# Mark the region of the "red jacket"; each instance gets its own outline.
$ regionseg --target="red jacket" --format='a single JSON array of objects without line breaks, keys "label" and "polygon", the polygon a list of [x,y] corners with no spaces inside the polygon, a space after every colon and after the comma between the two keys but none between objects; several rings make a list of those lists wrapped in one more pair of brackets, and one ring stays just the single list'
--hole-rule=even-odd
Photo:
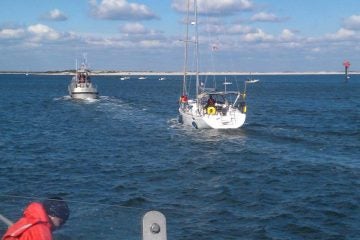
[{"label": "red jacket", "polygon": [[34,202],[29,205],[25,210],[22,218],[17,221],[16,223],[9,227],[9,228],[1,240],[52,240],[51,224],[49,219],[41,203]]}]

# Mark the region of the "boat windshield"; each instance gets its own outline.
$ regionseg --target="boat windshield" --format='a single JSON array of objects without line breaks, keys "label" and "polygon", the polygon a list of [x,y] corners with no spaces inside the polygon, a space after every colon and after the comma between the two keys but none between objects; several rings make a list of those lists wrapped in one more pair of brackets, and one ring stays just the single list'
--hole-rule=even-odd
[{"label": "boat windshield", "polygon": [[83,83],[87,82],[90,83],[91,81],[90,82],[90,77],[88,73],[89,72],[78,72],[77,75],[77,79],[79,83]]},{"label": "boat windshield", "polygon": [[235,102],[239,96],[241,94],[238,92],[217,92],[215,93],[204,93],[200,95],[199,94],[199,98],[201,105],[206,105],[208,102],[211,97],[215,102],[217,104],[224,104],[226,103],[231,104]]}]

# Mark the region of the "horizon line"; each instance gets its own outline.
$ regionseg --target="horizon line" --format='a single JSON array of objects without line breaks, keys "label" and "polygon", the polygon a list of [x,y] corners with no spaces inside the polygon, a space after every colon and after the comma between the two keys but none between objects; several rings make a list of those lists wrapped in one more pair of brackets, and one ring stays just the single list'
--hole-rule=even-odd
[{"label": "horizon line", "polygon": [[[231,71],[210,71],[206,72],[199,72],[199,75],[261,75],[341,75],[346,74],[342,71],[280,71],[258,72]],[[184,75],[184,73],[179,71],[127,71],[105,70],[92,70],[90,74],[95,75],[131,76],[146,75]],[[12,71],[0,70],[0,74],[23,74],[46,75],[72,75],[77,71],[73,70],[60,70],[38,71]],[[348,73],[349,75],[354,74],[356,75],[360,74],[360,71],[349,71]],[[187,75],[195,75],[195,72],[187,72]]]}]

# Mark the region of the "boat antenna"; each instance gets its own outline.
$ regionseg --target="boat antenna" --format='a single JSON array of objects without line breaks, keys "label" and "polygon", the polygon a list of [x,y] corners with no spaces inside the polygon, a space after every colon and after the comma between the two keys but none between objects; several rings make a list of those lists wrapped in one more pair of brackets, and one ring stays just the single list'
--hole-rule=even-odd
[{"label": "boat antenna", "polygon": [[87,53],[83,53],[83,62],[81,67],[85,69],[88,68],[87,63]]},{"label": "boat antenna", "polygon": [[227,79],[225,75],[224,86],[224,90],[226,95],[227,89]]},{"label": "boat antenna", "polygon": [[226,93],[226,84],[227,86],[226,77],[225,75],[225,83],[224,81],[225,89],[225,95]]},{"label": "boat antenna", "polygon": [[183,86],[182,95],[187,95],[186,82],[187,73],[188,57],[188,52],[189,34],[189,14],[190,4],[190,0],[188,0],[187,3],[187,8],[186,25],[186,31],[184,55],[184,67],[183,82]]}]

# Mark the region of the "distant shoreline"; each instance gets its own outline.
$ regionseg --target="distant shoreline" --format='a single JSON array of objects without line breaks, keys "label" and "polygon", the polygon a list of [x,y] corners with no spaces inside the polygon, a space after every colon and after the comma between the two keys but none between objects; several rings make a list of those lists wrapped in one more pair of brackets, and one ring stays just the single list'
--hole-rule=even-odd
[{"label": "distant shoreline", "polygon": [[[344,75],[344,72],[336,71],[319,71],[317,72],[314,71],[310,72],[250,72],[200,72],[200,75],[236,75],[249,76],[276,75]],[[180,76],[184,74],[181,72],[168,72],[146,71],[99,71],[95,70],[91,71],[91,75],[98,76]],[[35,75],[74,75],[74,72],[66,71],[57,71],[35,72],[9,71],[0,71],[0,74],[24,74]],[[355,71],[353,72],[349,72],[349,75],[359,75],[360,72]],[[188,75],[194,75],[193,71],[192,73],[188,73]]]}]

